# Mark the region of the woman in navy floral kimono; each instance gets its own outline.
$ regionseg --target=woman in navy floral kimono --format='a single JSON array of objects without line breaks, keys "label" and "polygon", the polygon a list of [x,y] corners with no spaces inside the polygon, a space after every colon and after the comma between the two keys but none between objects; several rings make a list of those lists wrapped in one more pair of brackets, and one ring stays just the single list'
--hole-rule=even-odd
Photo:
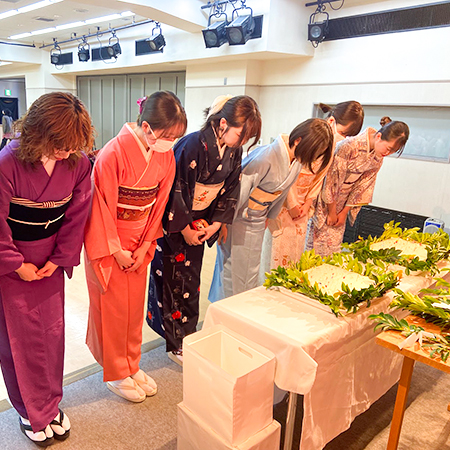
[{"label": "woman in navy floral kimono", "polygon": [[253,146],[260,139],[261,121],[258,107],[254,100],[246,95],[233,97],[221,96],[213,104],[203,128],[181,139],[173,149],[177,165],[175,180],[169,199],[163,221],[164,237],[159,239],[151,269],[149,289],[149,307],[147,321],[152,328],[166,338],[166,348],[170,357],[178,363],[182,362],[182,339],[187,335],[195,332],[199,314],[200,276],[205,240],[211,247],[219,236],[219,230],[223,223],[228,224],[232,222],[239,196],[242,150],[242,146],[254,137]]}]

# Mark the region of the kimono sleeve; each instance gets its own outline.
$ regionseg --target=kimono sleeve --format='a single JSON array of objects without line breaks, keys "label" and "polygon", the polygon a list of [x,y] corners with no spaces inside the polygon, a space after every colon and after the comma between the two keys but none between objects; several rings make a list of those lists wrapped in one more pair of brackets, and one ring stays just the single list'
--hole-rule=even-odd
[{"label": "kimono sleeve", "polygon": [[315,200],[319,194],[321,190],[323,185],[323,181],[326,175],[332,164],[333,158],[332,158],[327,166],[320,172],[316,174],[306,197],[306,200],[311,200],[309,199]]},{"label": "kimono sleeve", "polygon": [[14,244],[11,230],[6,220],[8,216],[10,207],[10,200],[13,195],[13,187],[11,182],[0,170],[0,277],[14,271],[20,267],[24,261],[24,259],[22,255]]},{"label": "kimono sleeve", "polygon": [[242,148],[241,151],[235,155],[233,169],[228,177],[226,178],[224,186],[220,192],[217,199],[216,206],[210,220],[213,222],[219,222],[227,224],[232,224],[240,195],[241,185],[241,162]]},{"label": "kimono sleeve", "polygon": [[109,256],[122,249],[117,230],[117,210],[119,179],[119,164],[116,152],[104,148],[100,154],[94,166],[93,179],[93,192],[91,213],[88,220],[85,232],[85,247],[89,260],[95,260]]},{"label": "kimono sleeve", "polygon": [[173,183],[175,174],[175,159],[172,153],[171,153],[168,167],[164,167],[165,174],[164,178],[159,182],[160,188],[156,197],[156,201],[149,217],[149,225],[143,237],[143,241],[152,242],[163,236],[162,229],[162,219]]},{"label": "kimono sleeve", "polygon": [[347,200],[346,205],[352,207],[365,205],[371,202],[372,200],[376,179],[379,168],[374,168],[363,173],[355,183],[353,184],[352,189]]},{"label": "kimono sleeve", "polygon": [[203,148],[202,144],[199,139],[191,136],[186,139],[179,142],[175,147],[174,151],[176,158],[176,173],[166,212],[165,227],[168,233],[180,232],[193,221],[192,212],[193,197],[195,189],[195,185],[198,177],[200,161],[200,152]]},{"label": "kimono sleeve", "polygon": [[297,191],[297,186],[295,182],[289,189],[289,191],[286,197],[284,204],[285,207],[289,210],[293,208],[298,205],[299,205]]},{"label": "kimono sleeve", "polygon": [[247,212],[248,202],[251,194],[254,189],[259,186],[261,182],[270,170],[270,164],[266,158],[250,158],[253,156],[249,154],[249,158],[248,162],[244,160],[244,166],[242,170],[241,182],[239,200],[237,206],[237,214],[241,217],[247,218]]},{"label": "kimono sleeve", "polygon": [[345,181],[348,169],[349,160],[351,157],[351,145],[344,142],[338,146],[338,148],[326,177],[322,194],[324,202],[328,204],[331,203],[336,202],[340,191]]},{"label": "kimono sleeve", "polygon": [[84,228],[88,215],[91,196],[90,170],[91,166],[87,156],[84,154],[82,159],[77,162],[75,184],[73,190],[73,195],[68,208],[65,213],[62,225],[57,234],[55,249],[49,259],[53,263],[66,268],[75,266],[80,263],[80,254],[83,241]]}]

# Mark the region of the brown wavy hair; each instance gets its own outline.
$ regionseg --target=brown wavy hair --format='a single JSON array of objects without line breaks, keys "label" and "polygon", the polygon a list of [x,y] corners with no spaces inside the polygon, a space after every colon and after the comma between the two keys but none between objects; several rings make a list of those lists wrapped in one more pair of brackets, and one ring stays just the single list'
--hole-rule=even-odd
[{"label": "brown wavy hair", "polygon": [[16,153],[18,159],[24,163],[34,165],[40,161],[43,155],[48,156],[53,154],[55,150],[76,150],[76,153],[71,154],[67,160],[72,167],[80,157],[80,152],[91,153],[94,142],[94,129],[90,116],[83,103],[76,97],[70,93],[58,92],[52,92],[41,96],[33,103],[27,112],[16,124],[17,130],[20,134],[20,143]]},{"label": "brown wavy hair", "polygon": [[[231,98],[226,102],[221,110],[209,117],[203,126],[201,131],[205,131],[210,126],[218,133],[219,126],[221,118],[225,118],[229,126],[237,128],[243,127],[239,140],[236,146],[239,147],[254,137],[253,141],[248,150],[259,142],[261,134],[261,128],[262,124],[261,115],[257,104],[254,99],[246,95],[240,95]],[[209,112],[206,109],[205,113]]]},{"label": "brown wavy hair", "polygon": [[[332,156],[334,139],[332,131],[326,120],[317,118],[313,118],[305,121],[295,127],[291,132],[289,136],[289,146],[292,148],[295,146],[294,152],[295,157],[313,173],[312,165],[319,157],[323,156],[323,160],[321,166],[318,171],[319,172],[326,168]],[[301,139],[295,147],[296,140]]]}]

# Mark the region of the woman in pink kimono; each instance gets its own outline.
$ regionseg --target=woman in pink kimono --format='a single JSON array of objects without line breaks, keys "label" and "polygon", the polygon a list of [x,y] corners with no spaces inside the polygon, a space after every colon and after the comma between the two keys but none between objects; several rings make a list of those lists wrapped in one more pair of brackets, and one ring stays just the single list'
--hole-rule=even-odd
[{"label": "woman in pink kimono", "polygon": [[86,227],[85,244],[87,258],[86,271],[90,301],[87,343],[94,357],[103,368],[104,380],[111,391],[132,402],[140,402],[157,393],[157,386],[153,379],[139,368],[146,284],[147,268],[153,257],[156,245],[156,239],[162,236],[161,220],[175,176],[175,162],[172,147],[176,139],[185,133],[187,122],[184,110],[178,98],[172,92],[157,92],[142,100],[138,122],[125,124],[118,135],[105,145],[95,162],[93,178],[94,186],[92,210]]},{"label": "woman in pink kimono", "polygon": [[334,160],[328,173],[321,193],[319,197],[315,214],[313,218],[313,232],[314,248],[317,253],[324,256],[341,250],[347,215],[350,214],[349,221],[353,224],[361,207],[371,202],[377,174],[383,164],[383,158],[397,152],[401,152],[409,138],[409,128],[404,122],[392,121],[385,125],[378,131],[372,128],[367,129],[357,136],[345,139],[338,144]]},{"label": "woman in pink kimono", "polygon": [[[313,204],[320,191],[325,177],[332,162],[332,157],[325,169],[321,170],[322,157],[312,164],[312,172],[308,167],[303,166],[295,184],[291,187],[280,213],[276,219],[269,219],[268,227],[272,236],[266,232],[265,245],[270,246],[271,240],[271,255],[270,268],[266,266],[265,271],[281,266],[285,266],[291,261],[299,260],[304,250],[308,221],[314,213]],[[334,135],[334,145],[349,136],[354,136],[360,132],[364,118],[364,110],[360,103],[355,101],[340,102],[334,108],[322,103],[318,105],[324,113],[328,113],[327,122],[331,127]]]},{"label": "woman in pink kimono", "polygon": [[90,181],[90,161],[81,150],[90,151],[93,144],[93,130],[90,117],[80,100],[68,93],[56,92],[40,96],[17,125],[21,136],[5,146],[0,155],[0,362],[10,401],[20,416],[20,428],[27,438],[40,446],[49,446],[55,439],[64,440],[70,435],[70,421],[59,408],[62,395],[64,352],[64,271],[71,278],[73,267],[79,264],[84,228],[88,213],[91,194]]}]

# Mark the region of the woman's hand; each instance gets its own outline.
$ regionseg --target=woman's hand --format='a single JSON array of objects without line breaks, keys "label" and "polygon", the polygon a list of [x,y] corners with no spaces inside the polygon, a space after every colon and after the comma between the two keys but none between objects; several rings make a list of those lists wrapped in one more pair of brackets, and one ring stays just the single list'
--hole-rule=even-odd
[{"label": "woman's hand", "polygon": [[337,222],[338,218],[336,213],[331,211],[328,214],[326,221],[327,225],[330,226],[335,226]]},{"label": "woman's hand", "polygon": [[55,271],[58,267],[59,266],[55,264],[50,261],[47,261],[45,265],[42,268],[37,271],[37,275],[41,276],[42,277],[51,277]]},{"label": "woman's hand", "polygon": [[200,238],[201,243],[202,242],[204,242],[207,240],[212,236],[221,228],[222,224],[221,222],[213,222],[212,224],[207,227],[206,227],[201,231],[205,232],[204,236]]},{"label": "woman's hand", "polygon": [[22,263],[21,267],[15,270],[15,271],[23,281],[33,281],[40,280],[44,277],[38,274],[38,270],[39,270],[34,264],[30,263]]},{"label": "woman's hand", "polygon": [[301,216],[301,208],[299,205],[295,205],[295,206],[288,210],[288,212],[292,220],[298,220]]},{"label": "woman's hand", "polygon": [[344,209],[337,215],[337,220],[334,226],[337,227],[344,225],[346,223],[347,213],[349,212]]},{"label": "woman's hand", "polygon": [[148,250],[150,248],[151,242],[146,242],[144,241],[142,245],[137,248],[132,254],[132,259],[133,257],[134,261],[133,265],[125,270],[126,273],[132,272],[137,270],[143,263]]},{"label": "woman's hand", "polygon": [[228,231],[227,224],[222,224],[220,230],[218,240],[218,245],[225,244],[225,243],[227,239]]},{"label": "woman's hand", "polygon": [[130,251],[121,249],[113,254],[114,257],[121,270],[124,270],[131,267],[134,263],[135,261],[133,257],[133,253]]},{"label": "woman's hand", "polygon": [[181,232],[183,236],[186,243],[191,246],[194,245],[201,245],[202,243],[201,239],[205,234],[205,232],[206,228],[198,231],[191,228],[188,224]]}]

